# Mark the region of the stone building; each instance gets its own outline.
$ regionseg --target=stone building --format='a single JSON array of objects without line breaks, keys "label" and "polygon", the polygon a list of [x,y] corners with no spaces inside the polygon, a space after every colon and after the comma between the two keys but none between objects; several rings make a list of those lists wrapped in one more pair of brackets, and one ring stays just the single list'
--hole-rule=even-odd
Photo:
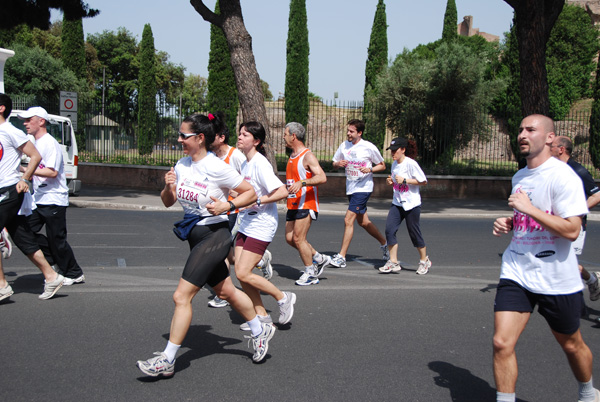
[{"label": "stone building", "polygon": [[473,36],[477,35],[482,37],[489,42],[495,42],[499,41],[500,37],[496,35],[490,34],[485,32],[481,32],[479,28],[474,28],[474,20],[473,16],[465,16],[462,22],[458,24],[457,31],[459,35],[464,36]]}]

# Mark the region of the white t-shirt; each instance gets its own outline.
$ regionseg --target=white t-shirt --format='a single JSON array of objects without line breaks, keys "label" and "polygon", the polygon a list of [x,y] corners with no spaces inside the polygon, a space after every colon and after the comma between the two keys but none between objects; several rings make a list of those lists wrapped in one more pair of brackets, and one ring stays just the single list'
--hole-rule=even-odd
[{"label": "white t-shirt", "polygon": [[233,151],[230,157],[229,156],[229,160],[228,164],[232,166],[237,171],[241,174],[241,169],[242,165],[246,160],[246,158],[244,154],[236,148],[229,146],[229,147],[226,154],[222,157],[219,158],[224,161],[229,153],[233,148]]},{"label": "white t-shirt", "polygon": [[57,176],[53,178],[33,175],[34,196],[35,203],[39,205],[47,205],[68,206],[68,189],[65,176],[62,151],[60,145],[52,135],[45,133],[41,138],[37,139],[35,145],[42,158],[38,168],[51,168],[58,172]]},{"label": "white t-shirt", "polygon": [[400,206],[406,211],[410,210],[420,205],[421,205],[420,186],[416,185],[398,183],[395,178],[397,174],[407,179],[415,179],[420,182],[424,182],[427,180],[425,175],[417,162],[409,157],[405,157],[401,164],[394,160],[392,164],[391,174],[393,183],[393,205]]},{"label": "white t-shirt", "polygon": [[21,174],[19,173],[19,169],[22,153],[18,148],[24,145],[28,140],[26,134],[22,131],[13,126],[10,122],[5,122],[0,125],[0,188],[14,185],[20,180]]},{"label": "white t-shirt", "polygon": [[333,162],[338,162],[345,159],[349,162],[345,168],[346,178],[346,193],[347,195],[359,192],[373,192],[373,174],[360,172],[360,168],[365,167],[369,168],[384,161],[383,157],[375,145],[368,141],[361,139],[355,144],[345,140],[338,148],[333,158]]},{"label": "white t-shirt", "polygon": [[[570,294],[581,291],[583,287],[578,268],[577,259],[569,240],[552,234],[546,230],[530,217],[515,210],[513,220],[513,236],[510,244],[503,255],[500,278],[513,280],[528,290],[537,294],[556,295]],[[588,210],[580,179],[568,165],[552,157],[535,169],[523,168],[514,175],[512,181],[512,193],[519,191],[527,194],[534,206],[548,213],[565,218],[587,214]]]},{"label": "white t-shirt", "polygon": [[230,166],[211,153],[207,153],[206,157],[197,162],[193,162],[191,157],[185,157],[179,160],[174,168],[177,175],[176,196],[186,214],[192,214],[207,217],[198,222],[198,225],[206,225],[228,221],[227,215],[212,216],[205,206],[213,202],[211,196],[221,201],[227,201],[227,195],[230,189],[237,188],[243,181],[243,177]]},{"label": "white t-shirt", "polygon": [[[259,206],[255,205],[249,208],[240,211],[241,223],[238,231],[249,237],[270,243],[273,239],[278,226],[278,222],[277,207],[275,203],[271,203]],[[262,154],[256,153],[249,162],[247,161],[242,164],[242,174],[245,180],[252,185],[256,193],[257,197],[268,194],[284,185],[278,177],[274,174],[272,165],[269,162]]]}]

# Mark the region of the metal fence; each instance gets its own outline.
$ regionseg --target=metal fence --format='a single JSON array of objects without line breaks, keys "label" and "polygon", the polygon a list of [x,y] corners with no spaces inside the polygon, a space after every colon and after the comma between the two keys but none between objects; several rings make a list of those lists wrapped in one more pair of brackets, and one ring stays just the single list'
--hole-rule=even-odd
[{"label": "metal fence", "polygon": [[[491,116],[481,111],[480,122],[477,126],[466,126],[458,131],[447,130],[448,124],[460,125],[465,118],[460,111],[445,110],[432,112],[426,123],[402,125],[401,132],[393,132],[388,128],[374,136],[365,133],[365,139],[377,143],[388,163],[392,156],[385,149],[393,137],[403,136],[416,141],[418,153],[417,159],[427,174],[452,175],[511,176],[517,169],[518,163],[511,150],[510,139],[503,119]],[[177,141],[178,130],[183,117],[175,105],[157,102],[158,117],[156,139],[152,155],[139,155],[136,135],[137,123],[118,115],[102,112],[112,109],[93,102],[85,105],[80,101],[78,115],[78,130],[79,160],[83,162],[99,162],[123,164],[171,166],[184,155]],[[376,107],[369,105],[367,114],[363,102],[311,101],[307,129],[307,145],[316,155],[326,171],[332,171],[331,160],[339,144],[346,140],[347,123],[351,118],[366,119],[372,124],[374,119],[385,120],[384,114],[378,112]],[[555,122],[557,134],[569,136],[573,141],[574,148],[573,156],[589,170],[596,178],[600,178],[600,171],[593,167],[589,153],[589,110],[581,110],[572,113],[563,120]],[[274,150],[279,168],[283,170],[287,157],[283,137],[284,128],[286,123],[284,101],[267,101],[265,105],[270,126],[270,144]],[[48,112],[58,114],[58,101],[41,100],[14,98],[15,109],[38,105],[45,106]],[[205,106],[198,106],[198,112],[209,113]],[[241,112],[238,112],[236,128],[241,122]],[[230,143],[234,145],[236,136],[232,133]],[[384,127],[380,120],[376,126]],[[444,149],[451,151],[444,154]]]}]

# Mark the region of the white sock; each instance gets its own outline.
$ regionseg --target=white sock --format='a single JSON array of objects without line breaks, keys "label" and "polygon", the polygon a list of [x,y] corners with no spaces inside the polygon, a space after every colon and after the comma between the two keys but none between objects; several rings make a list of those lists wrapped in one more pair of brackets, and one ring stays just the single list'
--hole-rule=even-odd
[{"label": "white sock", "polygon": [[591,402],[595,400],[595,391],[593,385],[593,380],[592,378],[587,382],[578,382],[579,386],[579,397],[578,399],[583,402]]},{"label": "white sock", "polygon": [[514,402],[516,401],[516,397],[515,393],[504,393],[497,391],[497,402]]},{"label": "white sock", "polygon": [[312,265],[308,266],[305,267],[305,273],[306,271],[309,275],[313,276],[315,275],[314,266]]},{"label": "white sock", "polygon": [[283,298],[282,299],[277,301],[278,305],[280,306],[284,304],[287,300],[287,296],[284,292],[283,294]]},{"label": "white sock", "polygon": [[252,320],[248,321],[249,326],[251,330],[252,336],[259,336],[262,331],[262,325],[257,314]]},{"label": "white sock", "polygon": [[318,252],[316,252],[313,256],[313,260],[318,263],[322,263],[324,259],[324,257]]},{"label": "white sock", "polygon": [[175,359],[175,357],[181,345],[177,345],[169,341],[168,341],[167,345],[163,353],[167,356],[169,362],[172,363]]}]

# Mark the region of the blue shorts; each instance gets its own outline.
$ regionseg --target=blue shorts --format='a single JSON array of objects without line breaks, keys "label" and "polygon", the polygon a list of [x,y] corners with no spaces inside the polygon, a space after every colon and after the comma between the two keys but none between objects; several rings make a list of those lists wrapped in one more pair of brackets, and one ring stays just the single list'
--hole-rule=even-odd
[{"label": "blue shorts", "polygon": [[372,193],[362,192],[359,192],[348,195],[349,205],[348,210],[357,214],[362,214],[366,213],[367,209],[367,203]]},{"label": "blue shorts", "polygon": [[552,330],[558,333],[569,335],[575,333],[579,329],[580,323],[580,319],[585,309],[585,305],[582,291],[576,293],[564,295],[545,295],[533,293],[527,290],[514,281],[506,279],[500,279],[497,290],[494,307],[494,312],[503,311],[511,311],[532,313],[537,303],[538,311],[546,320]]}]

